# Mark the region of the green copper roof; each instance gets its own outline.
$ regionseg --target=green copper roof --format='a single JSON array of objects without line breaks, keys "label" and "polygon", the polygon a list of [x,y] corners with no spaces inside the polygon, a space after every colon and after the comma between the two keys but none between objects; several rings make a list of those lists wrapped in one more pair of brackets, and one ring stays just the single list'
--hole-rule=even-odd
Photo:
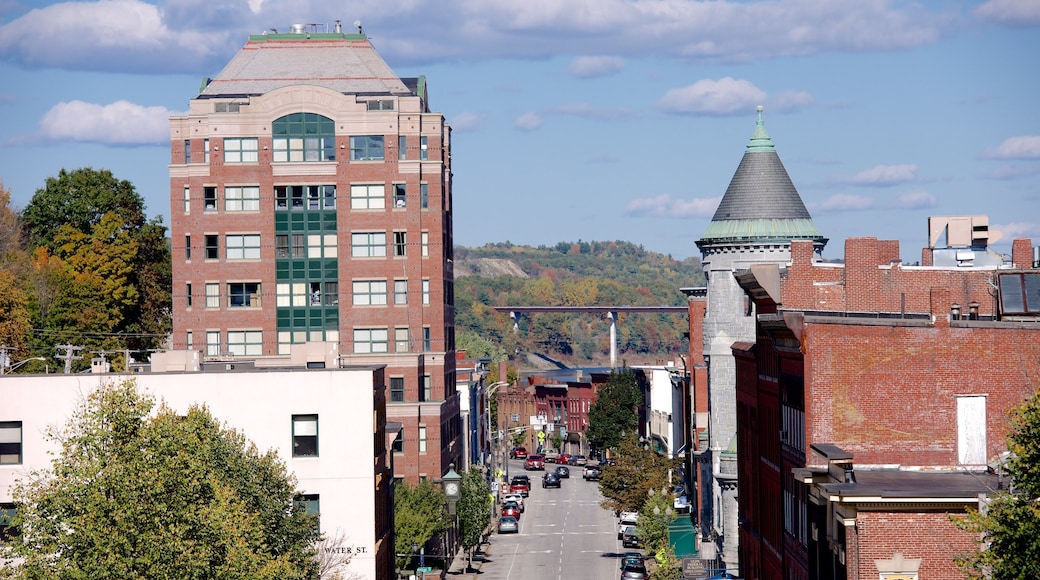
[{"label": "green copper roof", "polygon": [[758,117],[755,129],[739,165],[702,239],[697,242],[699,246],[733,243],[773,242],[797,239],[813,239],[825,243],[781,161],[765,128],[760,105],[757,109]]}]

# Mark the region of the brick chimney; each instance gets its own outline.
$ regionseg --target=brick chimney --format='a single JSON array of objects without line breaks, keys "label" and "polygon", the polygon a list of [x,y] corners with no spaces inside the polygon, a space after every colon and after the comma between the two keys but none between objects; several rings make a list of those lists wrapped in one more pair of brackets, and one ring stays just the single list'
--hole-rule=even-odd
[{"label": "brick chimney", "polygon": [[1019,238],[1013,240],[1012,247],[1012,261],[1015,268],[1025,269],[1032,268],[1032,246],[1031,239],[1027,238]]}]

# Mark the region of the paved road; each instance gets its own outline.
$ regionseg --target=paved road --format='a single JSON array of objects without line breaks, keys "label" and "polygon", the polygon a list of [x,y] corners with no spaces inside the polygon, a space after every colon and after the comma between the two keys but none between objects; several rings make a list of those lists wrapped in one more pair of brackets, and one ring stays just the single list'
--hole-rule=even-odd
[{"label": "paved road", "polygon": [[[611,512],[600,507],[601,496],[596,483],[583,481],[580,468],[571,467],[574,476],[564,480],[560,489],[541,487],[541,471],[528,472],[532,480],[532,491],[525,504],[526,510],[520,520],[519,534],[492,535],[477,576],[482,580],[546,580],[611,579],[619,577],[619,555],[626,551],[617,538],[616,521]],[[523,472],[522,461],[510,461],[510,474]]]}]

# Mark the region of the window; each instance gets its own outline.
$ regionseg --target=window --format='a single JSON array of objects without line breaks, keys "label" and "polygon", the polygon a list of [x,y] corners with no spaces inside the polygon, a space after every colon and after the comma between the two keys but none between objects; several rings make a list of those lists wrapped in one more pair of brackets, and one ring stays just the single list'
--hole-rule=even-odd
[{"label": "window", "polygon": [[352,244],[352,257],[386,257],[386,233],[353,233],[351,238]]},{"label": "window", "polygon": [[393,188],[394,208],[405,208],[407,203],[406,184],[393,184]]},{"label": "window", "polygon": [[429,327],[423,327],[423,352],[431,352],[431,331]]},{"label": "window", "polygon": [[224,163],[256,163],[258,160],[258,138],[224,138]]},{"label": "window", "polygon": [[272,161],[276,163],[335,161],[335,127],[332,119],[313,113],[294,113],[273,121],[272,127],[272,142],[273,154]]},{"label": "window", "polygon": [[354,347],[353,352],[358,354],[377,353],[388,353],[388,330],[384,328],[382,329],[354,329]]},{"label": "window", "polygon": [[292,306],[296,307],[303,306],[307,306],[308,302],[307,297],[307,284],[298,282],[290,284],[286,283],[280,283],[276,285],[276,305],[279,307],[287,307]]},{"label": "window", "polygon": [[428,208],[428,184],[420,184],[420,206],[423,210]]},{"label": "window", "polygon": [[432,401],[432,383],[430,375],[422,375],[421,378],[420,392],[421,394],[421,401]]},{"label": "window", "polygon": [[203,141],[204,159],[204,163],[210,163],[210,144],[209,139],[204,139]]},{"label": "window", "polygon": [[320,533],[320,498],[319,494],[301,494],[294,499],[294,503],[303,509],[306,516],[314,516],[314,521],[315,525],[314,530]]},{"label": "window", "polygon": [[428,160],[428,136],[420,136],[420,160]]},{"label": "window", "polygon": [[407,140],[405,135],[398,135],[398,160],[406,160],[406,150]]},{"label": "window", "polygon": [[22,421],[6,421],[0,423],[0,465],[21,464],[23,460],[22,437]]},{"label": "window", "polygon": [[221,345],[220,340],[220,331],[206,331],[206,356],[217,357],[221,355],[220,348]]},{"label": "window", "polygon": [[338,282],[331,281],[324,283],[325,287],[325,305],[338,305]]},{"label": "window", "polygon": [[216,211],[216,201],[217,191],[216,187],[210,186],[206,186],[204,189],[204,203],[206,211]]},{"label": "window", "polygon": [[218,102],[214,104],[214,112],[222,113],[236,113],[240,112],[240,103],[228,102]]},{"label": "window", "polygon": [[304,234],[279,234],[275,236],[276,246],[276,258],[301,258],[305,257]]},{"label": "window", "polygon": [[395,336],[395,352],[409,352],[409,337],[408,328],[404,328],[395,328],[394,332]]},{"label": "window", "polygon": [[208,234],[205,237],[205,259],[219,259],[218,235]]},{"label": "window", "polygon": [[318,456],[318,415],[292,415],[293,445],[293,457],[314,457]]},{"label": "window", "polygon": [[323,209],[335,209],[336,205],[336,185],[327,185],[323,186],[318,186],[323,196]]},{"label": "window", "polygon": [[208,283],[205,285],[206,297],[206,308],[219,308],[220,304],[219,284],[215,283]]},{"label": "window", "polygon": [[186,347],[189,351],[193,349],[193,332],[191,331],[187,331],[186,336]]},{"label": "window", "polygon": [[384,281],[353,281],[353,305],[387,305],[387,283]]},{"label": "window", "polygon": [[406,305],[408,302],[408,284],[407,280],[394,280],[394,305]]},{"label": "window", "polygon": [[191,140],[183,140],[184,156],[184,164],[191,164]]},{"label": "window", "polygon": [[191,257],[191,235],[185,235],[185,259],[190,261]]},{"label": "window", "polygon": [[239,356],[258,356],[262,354],[262,331],[228,331],[228,350],[232,355]]},{"label": "window", "polygon": [[338,253],[337,238],[336,234],[332,234],[318,235],[307,235],[307,247],[308,257],[313,258],[336,258]]},{"label": "window", "polygon": [[190,187],[185,187],[183,195],[183,210],[185,214],[190,214]]},{"label": "window", "polygon": [[16,509],[14,503],[0,503],[0,543],[7,542],[20,535],[18,529],[13,527],[12,523],[16,513]]},{"label": "window", "polygon": [[387,110],[394,110],[394,100],[371,100],[366,102],[366,110],[370,111]]},{"label": "window", "polygon": [[427,428],[424,426],[418,426],[418,451],[421,453],[425,453],[427,450]]},{"label": "window", "polygon": [[430,305],[430,280],[422,280],[422,305]]},{"label": "window", "polygon": [[394,240],[394,257],[402,257],[406,256],[407,242],[406,232],[399,231],[397,232],[393,232]]},{"label": "window", "polygon": [[225,240],[226,246],[226,255],[228,260],[253,259],[260,259],[260,234],[249,234],[247,235],[227,235]]},{"label": "window", "polygon": [[351,209],[385,209],[385,187],[382,185],[351,185]]},{"label": "window", "polygon": [[377,136],[350,136],[351,161],[368,160],[384,160],[384,138],[381,134]]},{"label": "window", "polygon": [[392,447],[392,451],[395,453],[404,453],[404,427],[399,432],[397,437],[394,441]]},{"label": "window", "polygon": [[258,186],[238,186],[234,187],[225,187],[225,211],[258,211],[260,208],[260,195]]},{"label": "window", "polygon": [[429,232],[421,232],[421,257],[429,257]]},{"label": "window", "polygon": [[261,302],[260,283],[254,282],[248,282],[244,283],[230,283],[227,285],[228,307],[234,308],[245,307],[261,307]]},{"label": "window", "polygon": [[404,402],[405,398],[405,379],[401,377],[392,377],[390,380],[390,402]]},{"label": "window", "polygon": [[186,283],[186,305],[189,309],[192,305],[192,283]]}]

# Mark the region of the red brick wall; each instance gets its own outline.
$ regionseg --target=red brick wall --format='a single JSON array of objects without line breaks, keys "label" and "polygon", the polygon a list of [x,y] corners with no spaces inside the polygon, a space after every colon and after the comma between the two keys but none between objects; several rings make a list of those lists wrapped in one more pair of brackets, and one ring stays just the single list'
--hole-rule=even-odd
[{"label": "red brick wall", "polygon": [[[877,580],[880,576],[874,561],[892,559],[895,553],[901,553],[905,559],[922,559],[918,578],[930,580],[963,580],[966,576],[954,563],[954,557],[974,549],[971,536],[955,527],[946,513],[921,511],[917,512],[859,512],[856,519],[856,559],[853,567],[852,555],[847,549],[846,556],[850,579],[867,580]],[[853,528],[846,528],[849,533],[853,533]],[[846,543],[851,546],[854,542],[850,540]],[[857,572],[853,573],[854,566]]]}]

